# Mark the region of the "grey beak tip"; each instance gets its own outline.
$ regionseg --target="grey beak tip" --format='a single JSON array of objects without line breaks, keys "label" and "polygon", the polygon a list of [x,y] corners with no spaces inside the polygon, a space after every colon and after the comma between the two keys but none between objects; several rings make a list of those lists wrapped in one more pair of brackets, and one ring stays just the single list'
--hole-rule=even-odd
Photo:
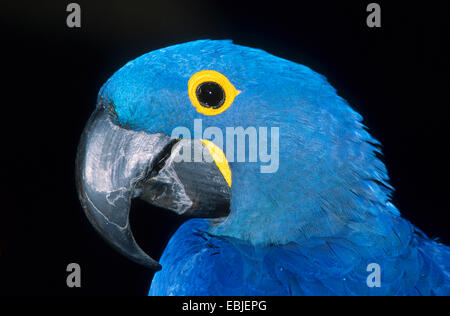
[{"label": "grey beak tip", "polygon": [[76,163],[76,182],[78,193],[84,212],[92,225],[103,238],[118,251],[133,261],[154,270],[158,270],[162,267],[141,249],[136,242],[129,225],[129,215],[134,186],[143,175],[158,153],[170,141],[169,137],[162,134],[149,135],[143,132],[135,132],[123,129],[114,124],[108,114],[101,109],[97,109],[92,115],[84,129],[78,149]]},{"label": "grey beak tip", "polygon": [[[135,131],[122,128],[113,123],[112,118],[101,108],[97,108],[89,120],[83,132],[77,152],[76,165],[76,181],[79,197],[84,211],[90,222],[103,238],[118,251],[133,261],[158,272],[162,266],[142,250],[135,241],[129,223],[129,216],[132,198],[138,197],[156,206],[187,216],[212,218],[226,216],[229,209],[230,195],[229,187],[214,162],[187,163],[175,163],[168,158],[174,153],[173,148],[182,149],[169,136],[162,134],[149,134],[143,131]],[[193,140],[189,145],[202,147],[201,142]]]}]

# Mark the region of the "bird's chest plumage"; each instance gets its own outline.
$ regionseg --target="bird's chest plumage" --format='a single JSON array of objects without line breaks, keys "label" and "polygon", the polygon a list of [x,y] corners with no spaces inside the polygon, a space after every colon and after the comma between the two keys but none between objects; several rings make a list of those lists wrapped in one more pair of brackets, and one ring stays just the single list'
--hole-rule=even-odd
[{"label": "bird's chest plumage", "polygon": [[229,240],[221,238],[212,237],[205,232],[209,223],[203,220],[191,220],[182,226],[171,239],[160,261],[163,269],[155,275],[149,295],[288,295],[288,291],[268,273],[263,261],[253,255],[246,249],[240,249]]},{"label": "bird's chest plumage", "polygon": [[348,257],[341,261],[337,256],[329,256],[331,249],[302,250],[295,244],[279,246],[255,247],[224,238],[212,237],[206,233],[208,222],[201,220],[191,220],[182,226],[173,237],[169,243],[160,261],[163,269],[155,275],[149,295],[302,295],[322,295],[351,294],[350,289],[368,292],[365,277],[365,270],[356,267],[350,254],[336,248],[334,251],[339,251]]},{"label": "bird's chest plumage", "polygon": [[[364,251],[352,248],[348,242],[322,242],[313,247],[309,246],[301,247],[295,243],[280,246],[255,247],[229,239],[213,237],[206,233],[208,224],[205,220],[191,220],[184,224],[171,239],[160,261],[163,268],[154,276],[149,295],[242,295],[255,296],[278,295],[418,295],[440,291],[447,291],[442,273],[431,276],[432,271],[438,271],[432,260],[424,255],[434,245],[417,238],[415,247],[407,247],[404,253],[394,256],[387,256],[385,252],[371,258],[364,257]],[[373,286],[373,269],[368,269],[371,263],[377,263],[381,268],[380,275],[381,287]]]}]

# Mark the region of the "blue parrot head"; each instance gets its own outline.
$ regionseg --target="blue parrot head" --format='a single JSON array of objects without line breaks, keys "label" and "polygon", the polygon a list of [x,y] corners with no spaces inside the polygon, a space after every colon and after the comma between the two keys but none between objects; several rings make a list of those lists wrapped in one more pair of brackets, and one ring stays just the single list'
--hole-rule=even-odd
[{"label": "blue parrot head", "polygon": [[[225,166],[217,172],[197,174],[190,171],[190,180],[202,178],[203,184],[208,188],[208,177],[214,178],[216,185],[221,174],[226,178],[227,168],[231,174],[230,188],[216,187],[218,191],[229,195],[229,211],[211,222],[209,233],[234,238],[255,244],[289,243],[290,241],[357,232],[381,221],[385,212],[398,213],[389,200],[390,189],[384,165],[377,157],[379,151],[377,141],[371,137],[361,122],[362,118],[340,97],[326,79],[305,66],[276,57],[264,51],[237,45],[229,41],[202,40],[173,46],[148,53],[126,64],[111,77],[100,90],[97,109],[84,134],[78,160],[80,196],[92,222],[119,250],[130,255],[129,247],[134,248],[135,261],[141,254],[131,236],[126,237],[127,243],[117,242],[119,232],[111,232],[103,226],[115,226],[119,220],[124,228],[128,223],[127,214],[117,220],[115,212],[121,199],[127,202],[134,197],[143,195],[153,202],[168,192],[160,189],[157,197],[141,184],[143,179],[151,179],[174,174],[168,166],[168,148],[173,148],[173,142],[163,138],[170,136],[208,140],[213,144],[211,154],[216,161],[217,156],[212,153],[223,152],[226,157]],[[144,150],[155,145],[165,155],[153,156]],[[207,164],[188,168],[208,169]],[[160,204],[168,206],[170,196]],[[150,135],[160,135],[154,139],[149,139]],[[97,124],[100,115],[103,125]],[[113,142],[121,144],[113,149]],[[156,160],[163,163],[147,163]],[[100,194],[103,200],[98,202]]]}]

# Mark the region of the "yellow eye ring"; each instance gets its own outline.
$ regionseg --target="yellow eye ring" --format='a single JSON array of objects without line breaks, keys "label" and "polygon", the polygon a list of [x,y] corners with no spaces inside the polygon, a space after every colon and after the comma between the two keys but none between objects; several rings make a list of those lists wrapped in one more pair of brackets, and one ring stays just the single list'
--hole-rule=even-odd
[{"label": "yellow eye ring", "polygon": [[[223,112],[229,108],[234,101],[235,98],[241,91],[235,89],[235,88],[224,75],[216,71],[210,70],[204,70],[194,74],[190,79],[188,83],[188,89],[189,97],[192,103],[199,113],[210,116],[217,115]],[[212,84],[220,86],[221,90],[224,95],[223,102],[219,106],[215,108],[202,105],[198,97],[198,93],[200,85],[205,84]]]}]

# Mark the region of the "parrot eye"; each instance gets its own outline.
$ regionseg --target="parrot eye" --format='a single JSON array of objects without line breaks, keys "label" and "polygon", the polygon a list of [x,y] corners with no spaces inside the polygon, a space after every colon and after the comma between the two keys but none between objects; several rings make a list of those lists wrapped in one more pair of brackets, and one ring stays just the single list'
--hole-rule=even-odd
[{"label": "parrot eye", "polygon": [[218,72],[210,70],[205,70],[196,73],[191,77],[188,83],[188,91],[190,99],[192,103],[199,113],[207,115],[216,115],[221,113],[228,109],[234,101],[235,97],[242,91],[237,91],[225,76]]},{"label": "parrot eye", "polygon": [[200,104],[205,107],[210,107],[216,109],[220,107],[224,104],[225,100],[225,93],[222,87],[218,84],[214,82],[205,82],[200,84],[197,88],[196,93],[197,98]]}]

